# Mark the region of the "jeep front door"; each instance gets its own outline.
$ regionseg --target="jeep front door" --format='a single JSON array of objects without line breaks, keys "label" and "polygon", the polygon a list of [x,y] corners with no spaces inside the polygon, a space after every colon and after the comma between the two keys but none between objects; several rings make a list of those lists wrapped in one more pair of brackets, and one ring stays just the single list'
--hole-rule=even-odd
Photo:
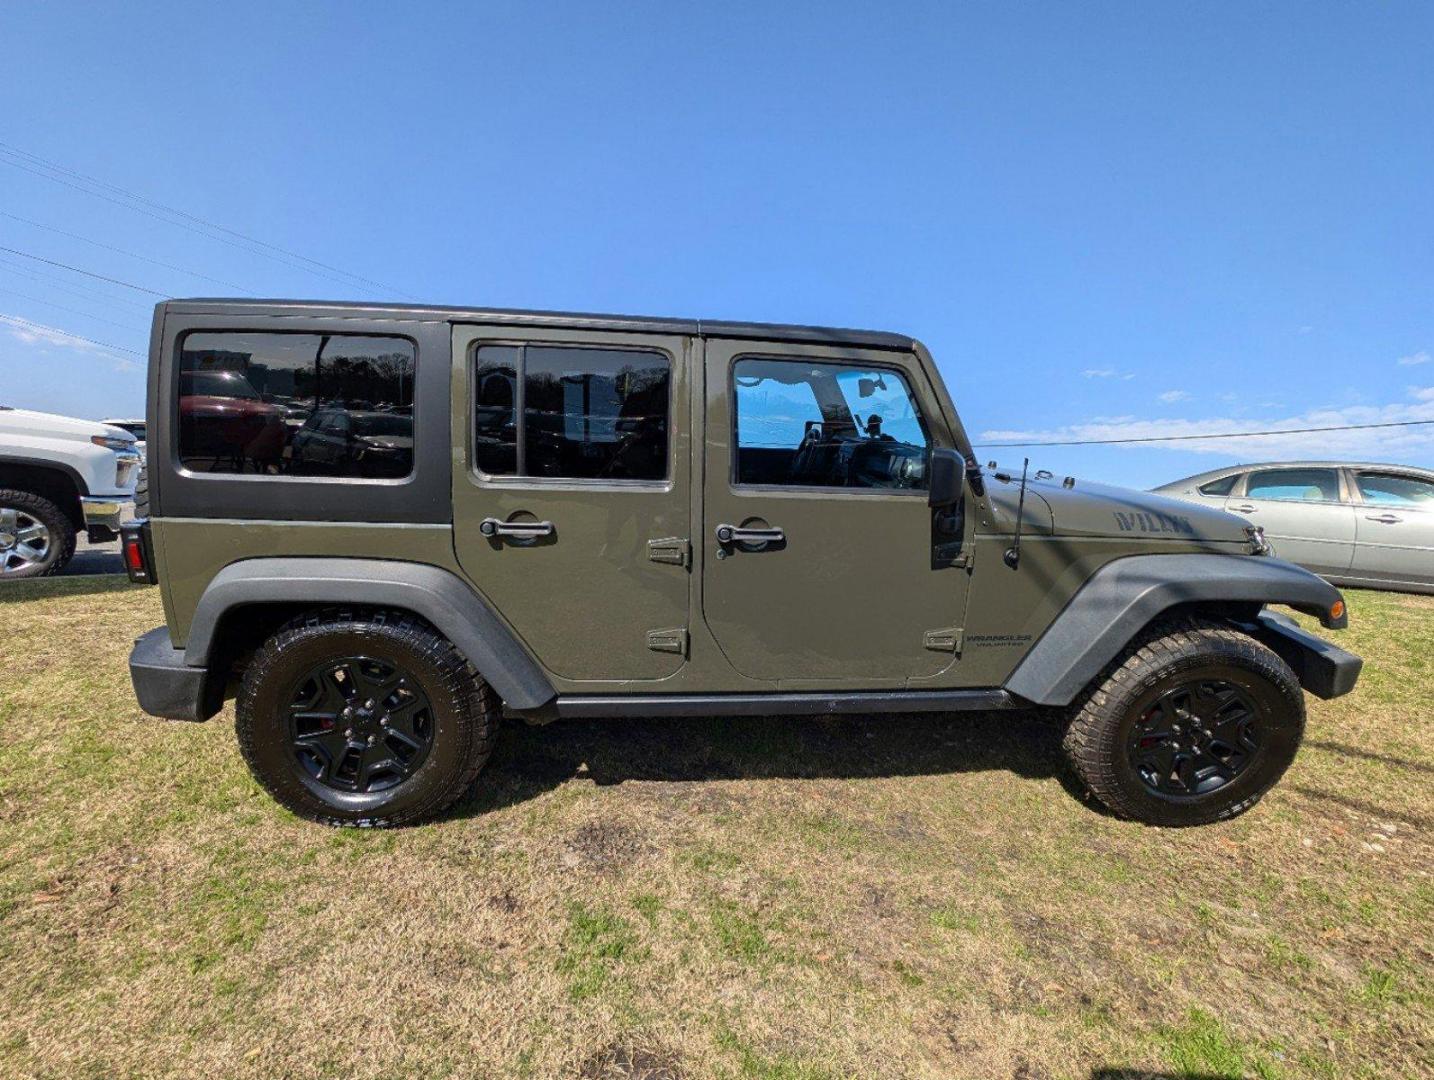
[{"label": "jeep front door", "polygon": [[453,469],[454,544],[461,568],[550,673],[580,683],[659,680],[676,673],[686,662],[690,571],[689,339],[662,335],[473,326],[454,328],[454,438],[466,438],[462,466]]},{"label": "jeep front door", "polygon": [[926,473],[929,447],[953,445],[926,375],[912,355],[900,352],[712,339],[706,341],[706,450],[703,525],[703,618],[729,662],[742,674],[793,689],[878,688],[937,678],[955,662],[967,592],[967,572],[955,565],[962,541],[960,521],[928,507]]}]

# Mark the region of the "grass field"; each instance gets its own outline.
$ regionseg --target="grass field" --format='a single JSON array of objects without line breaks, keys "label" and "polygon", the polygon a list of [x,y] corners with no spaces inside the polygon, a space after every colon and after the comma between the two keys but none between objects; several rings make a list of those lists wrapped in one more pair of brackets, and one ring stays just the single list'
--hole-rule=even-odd
[{"label": "grass field", "polygon": [[474,795],[442,822],[398,832],[337,832],[300,822],[264,797],[241,765],[228,712],[203,726],[145,720],[132,699],[125,662],[132,636],[161,622],[158,592],[96,578],[6,585],[0,646],[0,1075],[7,1077],[1014,1077],[1430,1077],[1434,760],[1434,598],[1351,593],[1352,625],[1337,641],[1367,658],[1356,694],[1312,707],[1306,745],[1283,783],[1252,813],[1220,826],[1169,832],[1113,820],[1080,799],[1062,768],[1055,729],[1025,714],[884,719],[633,721],[508,728]]}]

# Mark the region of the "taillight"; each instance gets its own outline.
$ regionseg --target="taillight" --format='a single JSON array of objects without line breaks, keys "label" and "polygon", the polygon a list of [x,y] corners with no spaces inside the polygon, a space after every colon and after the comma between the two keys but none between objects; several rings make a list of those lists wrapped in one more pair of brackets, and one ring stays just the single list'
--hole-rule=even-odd
[{"label": "taillight", "polygon": [[140,519],[124,523],[121,527],[121,546],[122,556],[129,579],[135,583],[152,584],[156,582],[148,533],[148,520]]}]

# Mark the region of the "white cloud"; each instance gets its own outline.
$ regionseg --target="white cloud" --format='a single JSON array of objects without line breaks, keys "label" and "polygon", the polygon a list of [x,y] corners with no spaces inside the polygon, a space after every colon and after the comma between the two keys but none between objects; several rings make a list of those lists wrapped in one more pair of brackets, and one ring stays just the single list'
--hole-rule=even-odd
[{"label": "white cloud", "polygon": [[1401,366],[1416,366],[1426,364],[1434,361],[1434,357],[1427,351],[1422,350],[1411,355],[1402,357],[1397,360],[1397,364]]},{"label": "white cloud", "polygon": [[1182,390],[1171,390],[1160,393],[1157,399],[1166,404],[1171,404],[1186,400],[1192,396],[1189,392]]},{"label": "white cloud", "polygon": [[49,356],[57,352],[81,355],[112,362],[117,370],[133,370],[139,366],[136,361],[106,346],[77,337],[59,329],[34,322],[15,315],[0,313],[0,330],[13,341],[30,348],[42,356]]},{"label": "white cloud", "polygon": [[1116,369],[1106,368],[1097,369],[1093,368],[1091,369],[1086,369],[1082,372],[1082,376],[1087,379],[1098,378],[1111,378],[1117,375]]},{"label": "white cloud", "polygon": [[977,443],[1015,442],[1024,443],[1153,438],[1309,428],[1425,421],[1422,426],[1280,434],[1255,437],[1207,439],[1126,444],[1125,448],[1145,451],[1161,449],[1229,455],[1248,461],[1301,457],[1434,462],[1434,386],[1409,388],[1408,400],[1381,405],[1354,405],[1313,409],[1302,413],[1261,420],[1224,415],[1197,419],[1149,419],[1133,416],[1099,417],[1083,423],[1048,429],[994,429],[982,431]]}]

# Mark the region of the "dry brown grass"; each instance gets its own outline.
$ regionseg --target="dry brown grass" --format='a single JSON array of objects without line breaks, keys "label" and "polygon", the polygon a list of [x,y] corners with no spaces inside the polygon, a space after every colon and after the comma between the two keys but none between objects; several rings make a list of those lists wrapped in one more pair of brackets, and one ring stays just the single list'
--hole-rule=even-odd
[{"label": "dry brown grass", "polygon": [[1352,697],[1313,705],[1308,744],[1283,784],[1256,810],[1233,823],[1175,833],[1106,818],[1068,790],[1052,729],[1023,715],[831,720],[639,721],[510,728],[473,797],[441,823],[394,833],[334,832],[297,821],[263,797],[244,771],[224,716],[206,725],[165,724],[138,714],[124,664],[131,636],[161,621],[157,593],[98,578],[10,586],[0,665],[0,1067],[5,1076],[473,1077],[842,1077],[1429,1076],[1432,779],[1434,775],[1434,599],[1356,593],[1345,643],[1368,657],[1368,676]]}]

